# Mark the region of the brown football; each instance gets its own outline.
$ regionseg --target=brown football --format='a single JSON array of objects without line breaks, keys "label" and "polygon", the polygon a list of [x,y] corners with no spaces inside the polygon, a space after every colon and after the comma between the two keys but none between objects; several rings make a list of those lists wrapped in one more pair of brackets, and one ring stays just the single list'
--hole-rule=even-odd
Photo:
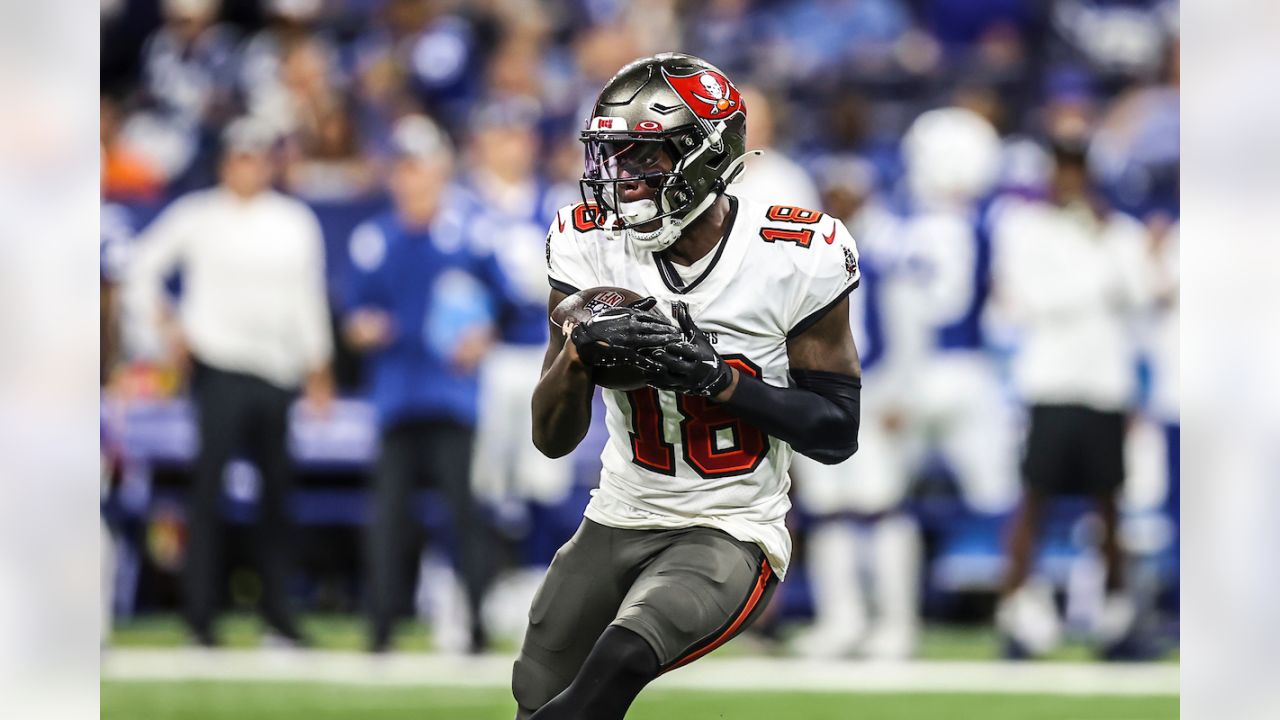
[{"label": "brown football", "polygon": [[[565,298],[553,310],[550,317],[552,323],[557,327],[562,327],[567,320],[579,323],[608,308],[622,306],[642,298],[639,294],[624,288],[604,286],[582,290]],[[608,368],[592,368],[591,373],[593,382],[603,387],[622,391],[633,390],[645,386],[643,374],[638,369],[627,367],[610,367]]]}]

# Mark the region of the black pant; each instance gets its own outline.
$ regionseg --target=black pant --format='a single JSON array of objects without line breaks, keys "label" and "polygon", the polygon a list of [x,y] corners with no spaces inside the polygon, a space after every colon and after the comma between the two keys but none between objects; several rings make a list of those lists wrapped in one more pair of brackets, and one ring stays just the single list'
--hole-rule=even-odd
[{"label": "black pant", "polygon": [[1030,408],[1030,420],[1023,463],[1023,478],[1027,485],[1048,495],[1067,495],[1102,496],[1115,494],[1124,482],[1124,465],[1125,415],[1117,411],[1100,411],[1084,405],[1057,405],[1037,404]]},{"label": "black pant", "polygon": [[473,643],[483,643],[479,607],[491,576],[488,529],[474,500],[470,484],[470,468],[474,429],[448,421],[405,421],[383,431],[380,454],[373,473],[373,512],[366,543],[371,643],[373,649],[386,649],[397,614],[406,607],[409,596],[408,568],[413,566],[420,527],[414,517],[413,495],[421,478],[429,478],[434,486],[445,494],[455,538],[457,568],[464,583],[471,612]]},{"label": "black pant", "polygon": [[241,449],[256,466],[261,478],[257,519],[253,540],[262,586],[261,611],[268,624],[286,636],[296,637],[296,629],[285,591],[291,563],[291,529],[286,505],[292,481],[292,466],[287,447],[287,416],[294,394],[257,377],[196,364],[192,387],[198,416],[200,445],[188,507],[189,538],[185,573],[186,607],[187,619],[199,639],[211,638],[221,590],[221,573],[223,473],[230,459]]}]

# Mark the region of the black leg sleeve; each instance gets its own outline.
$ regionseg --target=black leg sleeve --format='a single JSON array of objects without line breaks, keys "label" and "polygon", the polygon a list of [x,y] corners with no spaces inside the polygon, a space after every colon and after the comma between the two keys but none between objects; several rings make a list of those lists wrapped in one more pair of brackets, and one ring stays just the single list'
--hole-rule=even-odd
[{"label": "black leg sleeve", "polygon": [[659,674],[659,659],[646,640],[630,630],[612,624],[602,634],[572,684],[531,716],[530,720],[623,720],[629,708],[642,689]]}]

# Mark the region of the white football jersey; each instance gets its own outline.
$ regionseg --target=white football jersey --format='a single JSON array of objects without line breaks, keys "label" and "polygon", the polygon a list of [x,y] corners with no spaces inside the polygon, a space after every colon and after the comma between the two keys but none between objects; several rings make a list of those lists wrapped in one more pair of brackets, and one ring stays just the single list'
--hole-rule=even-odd
[{"label": "white football jersey", "polygon": [[[593,226],[582,204],[560,209],[546,240],[550,285],[569,294],[592,287],[617,286],[658,299],[658,308],[670,318],[673,301],[685,301],[697,326],[708,334],[716,350],[739,369],[778,387],[791,386],[786,341],[808,328],[859,284],[857,247],[842,222],[819,212],[788,206],[769,206],[731,197],[732,219],[728,237],[693,268],[700,274],[687,280],[663,257],[643,252]],[[601,480],[585,512],[587,518],[609,527],[651,529],[709,526],[762,547],[780,578],[785,575],[792,545],[783,521],[790,506],[788,470],[794,453],[789,445],[742,422],[736,415],[711,400],[648,388],[627,392],[604,389],[609,439],[603,454]]]}]

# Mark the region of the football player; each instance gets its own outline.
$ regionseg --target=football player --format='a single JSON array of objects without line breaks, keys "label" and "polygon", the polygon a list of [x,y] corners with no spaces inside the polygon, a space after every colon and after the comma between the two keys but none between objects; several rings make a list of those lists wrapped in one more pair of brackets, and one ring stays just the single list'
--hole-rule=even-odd
[{"label": "football player", "polygon": [[747,109],[738,90],[721,71],[694,56],[667,53],[632,62],[606,84],[581,135],[587,150],[582,203],[560,210],[548,234],[549,309],[579,290],[601,286],[628,287],[646,298],[581,323],[552,328],[542,376],[532,398],[534,444],[547,456],[564,457],[582,440],[590,422],[593,366],[630,365],[643,371],[648,384],[634,391],[604,390],[609,440],[602,456],[603,470],[578,532],[557,554],[531,606],[528,631],[512,674],[518,719],[621,718],[648,681],[713,651],[752,623],[786,573],[791,549],[784,518],[788,510],[788,468],[796,451],[824,463],[842,462],[857,450],[860,365],[850,329],[848,294],[860,283],[857,249],[842,221],[811,209],[756,203],[729,195],[729,184],[744,170]]},{"label": "football player", "polygon": [[801,455],[792,467],[796,502],[811,518],[806,531],[805,565],[813,599],[814,625],[795,638],[794,647],[800,654],[812,657],[838,657],[856,653],[872,659],[905,659],[914,653],[920,631],[919,586],[922,546],[918,524],[906,507],[911,479],[903,409],[912,389],[914,370],[922,356],[912,311],[916,291],[906,268],[908,258],[897,239],[899,220],[874,193],[874,168],[863,159],[829,158],[819,166],[824,207],[859,235],[863,284],[850,298],[850,311],[864,379],[869,383],[863,400],[858,454],[837,465],[823,465]]},{"label": "football player", "polygon": [[903,137],[902,149],[912,210],[901,225],[898,243],[905,255],[917,329],[926,348],[914,375],[905,414],[913,454],[921,457],[935,450],[952,470],[969,510],[993,516],[1010,510],[1018,498],[1016,426],[1008,393],[1001,383],[998,365],[990,352],[984,319],[988,304],[991,249],[985,220],[985,201],[997,182],[1000,158],[1000,138],[988,121],[968,109],[949,107],[927,111],[914,121]]}]

